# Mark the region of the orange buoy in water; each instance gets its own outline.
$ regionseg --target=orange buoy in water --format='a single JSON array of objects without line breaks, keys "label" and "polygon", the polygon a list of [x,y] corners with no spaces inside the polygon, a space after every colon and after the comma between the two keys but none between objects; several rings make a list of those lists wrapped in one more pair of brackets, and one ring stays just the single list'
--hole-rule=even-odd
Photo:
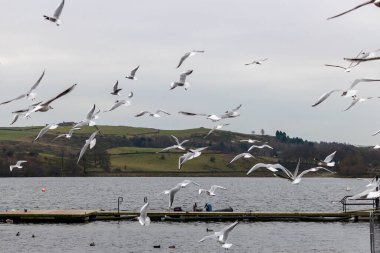
[{"label": "orange buoy in water", "polygon": [[42,192],[46,192],[46,188],[44,186],[41,190]]}]

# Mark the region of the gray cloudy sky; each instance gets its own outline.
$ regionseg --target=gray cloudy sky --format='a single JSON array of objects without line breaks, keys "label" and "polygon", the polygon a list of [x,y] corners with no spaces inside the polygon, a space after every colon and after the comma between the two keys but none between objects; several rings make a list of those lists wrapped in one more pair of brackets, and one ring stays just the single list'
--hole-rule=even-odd
[{"label": "gray cloudy sky", "polygon": [[[334,20],[326,21],[327,17],[337,14],[358,4],[361,0],[321,0],[317,1],[281,0],[194,0],[190,1],[172,0],[151,1],[145,0],[67,0],[61,16],[63,23],[59,28],[41,17],[45,14],[52,14],[60,0],[0,0],[0,62],[1,101],[13,98],[27,91],[46,67],[46,74],[37,91],[38,95],[37,101],[48,99],[75,83],[79,86],[69,95],[53,103],[54,111],[33,114],[31,120],[21,119],[14,126],[37,125],[65,121],[78,121],[83,119],[94,103],[104,110],[112,106],[115,98],[109,94],[115,81],[119,80],[124,97],[130,90],[136,93],[131,105],[102,115],[97,124],[126,125],[170,129],[179,129],[199,127],[213,127],[213,123],[201,117],[186,117],[176,114],[180,110],[209,113],[221,113],[242,103],[241,117],[225,121],[232,124],[225,129],[249,133],[254,129],[257,133],[263,128],[269,135],[278,130],[286,131],[289,135],[317,141],[334,141],[358,144],[380,144],[380,137],[371,137],[372,133],[380,128],[380,100],[363,103],[349,111],[342,112],[350,103],[349,99],[341,98],[336,94],[316,108],[310,107],[322,93],[331,89],[347,87],[356,78],[380,78],[380,62],[364,63],[350,73],[322,66],[326,63],[345,64],[343,57],[354,56],[361,50],[373,51],[380,48],[380,34],[377,26],[380,19],[380,9],[370,5]],[[31,101],[19,100],[0,107],[1,125],[8,126],[12,118],[11,112],[28,106]],[[180,88],[169,91],[170,83],[178,79],[181,72],[188,69],[195,69],[188,79],[192,86],[187,92]],[[141,110],[155,110],[159,108],[171,112],[174,116],[157,118],[136,118],[132,116]],[[380,83],[358,85],[362,96],[380,96]],[[181,56],[192,49],[205,50],[204,54],[197,55],[187,60],[179,70],[175,68]],[[136,65],[141,65],[137,75],[140,80],[132,81],[124,78]],[[268,61],[262,66],[244,66],[245,62],[268,57]]]}]

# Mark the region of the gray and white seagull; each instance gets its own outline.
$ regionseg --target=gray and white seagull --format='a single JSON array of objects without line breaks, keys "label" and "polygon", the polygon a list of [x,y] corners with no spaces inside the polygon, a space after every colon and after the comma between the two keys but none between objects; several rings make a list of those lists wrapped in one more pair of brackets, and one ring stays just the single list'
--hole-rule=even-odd
[{"label": "gray and white seagull", "polygon": [[185,91],[186,90],[190,87],[190,83],[186,82],[186,77],[191,74],[192,74],[193,70],[188,70],[183,72],[182,72],[180,76],[180,80],[175,82],[172,82],[170,86],[170,90],[172,90],[176,88],[177,87],[184,87]]},{"label": "gray and white seagull", "polygon": [[185,53],[181,58],[179,62],[179,63],[176,68],[179,68],[186,59],[192,56],[193,56],[198,53],[204,53],[204,51],[202,50],[192,50],[192,51]]},{"label": "gray and white seagull", "polygon": [[92,149],[96,144],[96,138],[95,138],[97,134],[98,134],[100,130],[96,130],[96,131],[92,133],[90,137],[86,140],[84,145],[81,150],[78,158],[77,163],[78,164],[80,160],[88,148]]},{"label": "gray and white seagull", "polygon": [[62,1],[57,7],[52,17],[45,15],[43,16],[45,19],[54,23],[58,26],[62,24],[62,22],[59,18],[62,12],[64,6],[65,0],[62,0]]},{"label": "gray and white seagull", "polygon": [[26,97],[27,99],[34,100],[38,94],[34,92],[34,91],[40,83],[45,73],[45,69],[42,74],[36,82],[30,89],[27,93],[21,95],[13,99],[0,103],[0,105],[6,104],[19,99]]},{"label": "gray and white seagull", "polygon": [[140,65],[138,66],[131,71],[129,76],[128,74],[126,77],[126,78],[132,80],[137,80],[137,78],[135,76],[136,73],[140,66]]}]

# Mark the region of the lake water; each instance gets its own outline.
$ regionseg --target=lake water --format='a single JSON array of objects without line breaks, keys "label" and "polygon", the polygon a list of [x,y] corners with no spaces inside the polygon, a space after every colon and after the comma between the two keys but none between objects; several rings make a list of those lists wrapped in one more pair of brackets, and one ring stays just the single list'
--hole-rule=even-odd
[{"label": "lake water", "polygon": [[[205,228],[220,230],[230,222],[204,222],[184,223],[154,222],[148,227],[140,226],[136,221],[119,221],[99,222],[81,224],[0,224],[0,252],[225,252],[216,241],[211,240],[197,243],[204,236],[210,234]],[[168,196],[159,193],[174,186],[186,178],[0,178],[0,210],[21,209],[93,209],[116,210],[118,196],[124,197],[124,201],[121,205],[121,209],[132,210],[139,210],[143,204],[143,198],[147,196],[152,210],[166,210],[168,206]],[[340,211],[342,207],[339,201],[342,197],[360,192],[365,189],[365,182],[354,179],[314,178],[304,178],[299,185],[292,185],[287,181],[276,178],[187,178],[197,182],[207,189],[214,184],[223,186],[228,189],[217,191],[217,196],[198,195],[198,188],[193,184],[179,191],[175,197],[173,206],[179,206],[190,211],[195,201],[201,206],[210,201],[215,209],[224,208],[230,206],[239,211]],[[369,224],[365,222],[357,223],[335,222],[331,223],[297,222],[241,222],[229,235],[229,242],[234,244],[229,252],[370,252]],[[380,242],[380,226],[376,223],[375,231]],[[154,249],[153,245],[161,245],[161,249]],[[95,247],[89,247],[90,242],[95,242]],[[169,249],[169,245],[175,245],[176,249]],[[352,191],[345,191],[348,186]],[[42,187],[47,192],[41,192]],[[15,236],[18,231],[21,236]]]}]

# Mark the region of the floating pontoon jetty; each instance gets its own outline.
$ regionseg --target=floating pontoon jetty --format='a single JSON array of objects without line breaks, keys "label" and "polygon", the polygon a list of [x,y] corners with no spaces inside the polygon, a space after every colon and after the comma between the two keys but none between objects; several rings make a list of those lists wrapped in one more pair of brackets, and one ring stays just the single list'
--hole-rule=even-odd
[{"label": "floating pontoon jetty", "polygon": [[[337,212],[172,212],[152,211],[147,213],[152,221],[171,221],[182,222],[205,221],[226,221],[239,220],[255,222],[256,221],[292,221],[296,222],[299,221],[324,222],[347,221],[368,221],[373,209],[368,210]],[[26,222],[51,223],[78,223],[105,220],[135,220],[139,213],[135,211],[113,211],[91,210],[23,210],[21,211],[10,211],[0,212],[0,222],[7,222],[22,223]]]}]

